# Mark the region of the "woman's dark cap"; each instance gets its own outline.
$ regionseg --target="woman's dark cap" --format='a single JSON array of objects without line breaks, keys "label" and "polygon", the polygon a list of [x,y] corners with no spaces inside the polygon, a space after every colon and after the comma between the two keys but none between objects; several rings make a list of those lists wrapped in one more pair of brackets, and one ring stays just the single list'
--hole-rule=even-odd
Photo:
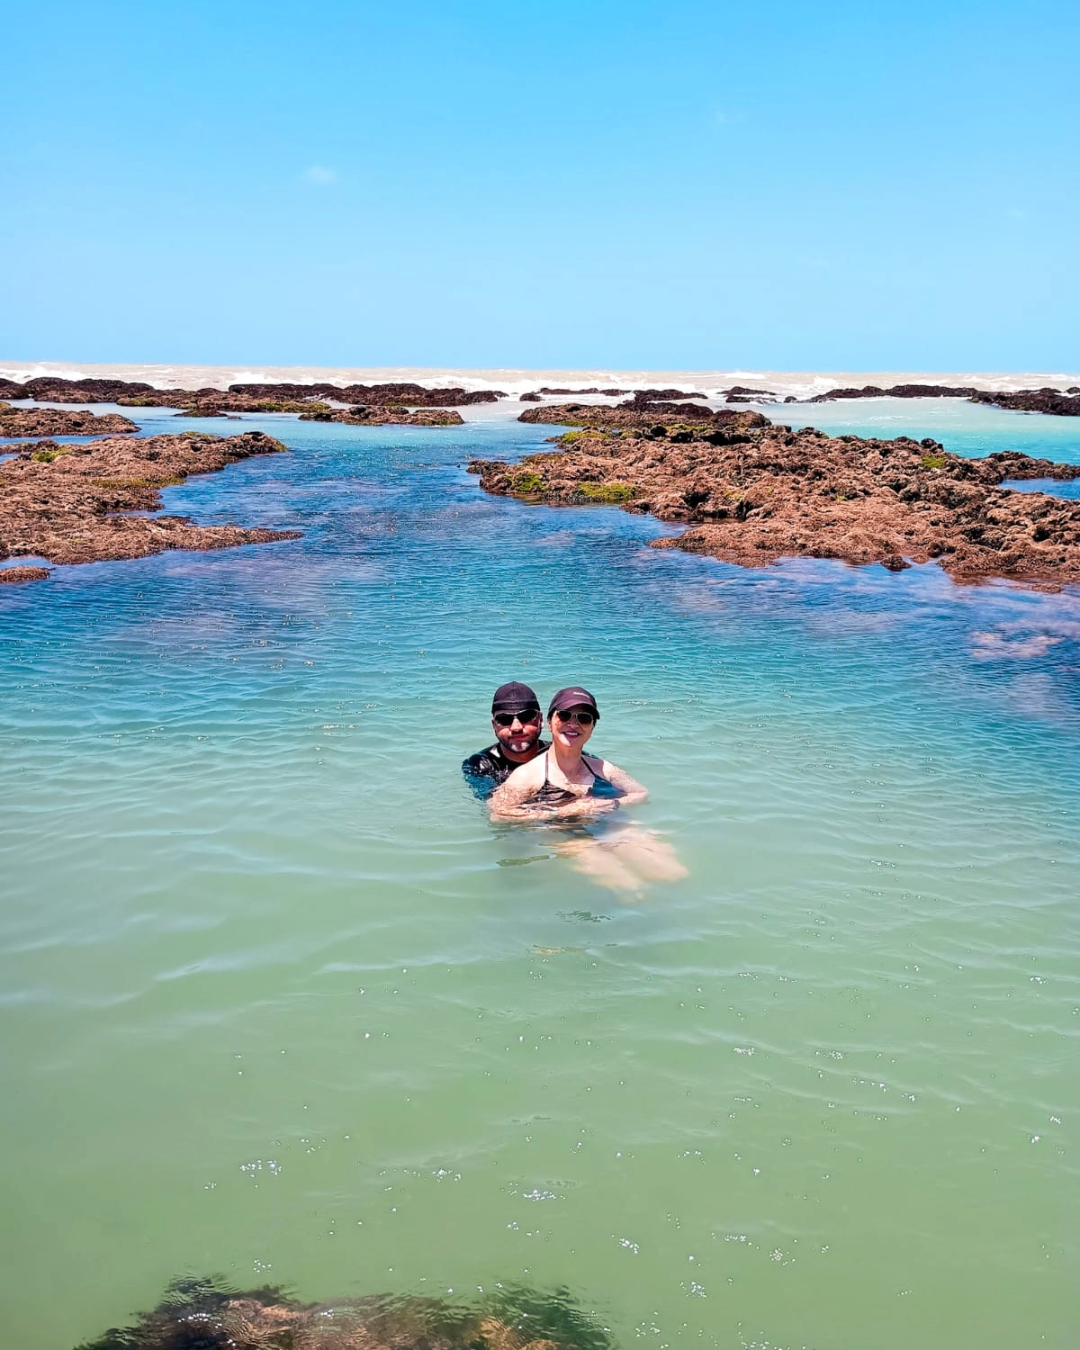
[{"label": "woman's dark cap", "polygon": [[539,710],[540,704],[538,697],[534,690],[527,685],[519,682],[510,682],[502,685],[495,691],[492,704],[492,714],[500,712],[516,712],[528,710]]},{"label": "woman's dark cap", "polygon": [[582,687],[575,686],[561,689],[553,697],[549,706],[548,713],[549,718],[555,711],[566,711],[573,708],[582,706],[591,708],[596,719],[599,720],[599,711],[595,699],[591,693]]}]

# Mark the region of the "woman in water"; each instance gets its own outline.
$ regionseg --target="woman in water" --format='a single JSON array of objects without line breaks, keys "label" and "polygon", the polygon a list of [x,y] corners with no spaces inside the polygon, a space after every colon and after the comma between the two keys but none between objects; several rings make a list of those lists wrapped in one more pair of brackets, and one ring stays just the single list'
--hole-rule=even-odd
[{"label": "woman in water", "polygon": [[[548,713],[552,744],[547,751],[515,770],[490,798],[491,818],[503,821],[585,821],[617,811],[620,807],[637,804],[647,798],[647,789],[613,763],[583,753],[599,716],[595,698],[580,686],[560,690],[551,701]],[[599,883],[612,889],[640,894],[646,881],[676,880],[688,874],[670,846],[653,832],[630,826],[595,837],[590,835],[564,840],[555,851],[574,857],[576,867]]]}]

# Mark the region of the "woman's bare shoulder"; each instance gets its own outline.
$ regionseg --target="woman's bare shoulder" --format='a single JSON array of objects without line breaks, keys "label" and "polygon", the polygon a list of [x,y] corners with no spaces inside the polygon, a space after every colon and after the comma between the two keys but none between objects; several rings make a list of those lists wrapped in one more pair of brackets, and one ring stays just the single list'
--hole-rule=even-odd
[{"label": "woman's bare shoulder", "polygon": [[523,787],[541,783],[545,775],[545,756],[542,754],[515,768],[504,782],[509,785],[519,786]]},{"label": "woman's bare shoulder", "polygon": [[620,772],[617,766],[601,757],[588,754],[583,754],[583,758],[589,767],[595,772],[605,777],[609,777],[611,772]]}]

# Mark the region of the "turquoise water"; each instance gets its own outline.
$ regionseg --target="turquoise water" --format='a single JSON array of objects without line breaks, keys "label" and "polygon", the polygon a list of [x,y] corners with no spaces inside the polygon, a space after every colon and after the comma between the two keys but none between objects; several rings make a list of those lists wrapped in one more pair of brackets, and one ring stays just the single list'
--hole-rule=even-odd
[{"label": "turquoise water", "polygon": [[[275,1281],[318,1299],[380,1290],[466,1293],[502,1279],[568,1285],[627,1345],[884,1350],[1072,1346],[1076,1329],[1080,829],[1080,601],[1003,586],[956,587],[931,566],[900,573],[797,562],[759,573],[647,546],[665,527],[615,510],[530,507],[481,495],[464,461],[541,448],[545,432],[488,412],[462,429],[364,429],[250,418],[294,448],[166,492],[168,510],[305,530],[297,543],[57,570],[47,584],[0,589],[1,734],[6,772],[0,948],[3,1290],[9,1340],[24,1350],[63,1350],[153,1301],[182,1272],[221,1272],[242,1286]],[[486,743],[489,691],[507,678],[593,688],[604,713],[594,743],[652,789],[637,817],[676,848],[690,875],[626,898],[592,882],[539,831],[490,827],[457,773],[462,755]],[[1009,448],[1080,459],[1080,426],[937,402],[899,405],[888,434],[934,435],[963,452]],[[806,420],[830,430],[883,432],[881,404],[814,406]],[[147,432],[190,425],[148,417]]]}]

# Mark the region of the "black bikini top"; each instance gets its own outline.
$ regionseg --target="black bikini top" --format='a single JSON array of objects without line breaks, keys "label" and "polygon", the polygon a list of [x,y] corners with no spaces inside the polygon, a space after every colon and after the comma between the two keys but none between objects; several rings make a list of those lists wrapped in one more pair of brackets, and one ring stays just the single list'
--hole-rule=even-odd
[{"label": "black bikini top", "polygon": [[[553,806],[560,806],[580,799],[581,795],[552,783],[549,778],[549,751],[544,754],[545,764],[545,774],[543,784],[532,799],[533,802]],[[593,769],[584,755],[583,761],[593,777],[593,782],[585,795],[586,797],[616,799],[625,796],[625,792]]]}]

